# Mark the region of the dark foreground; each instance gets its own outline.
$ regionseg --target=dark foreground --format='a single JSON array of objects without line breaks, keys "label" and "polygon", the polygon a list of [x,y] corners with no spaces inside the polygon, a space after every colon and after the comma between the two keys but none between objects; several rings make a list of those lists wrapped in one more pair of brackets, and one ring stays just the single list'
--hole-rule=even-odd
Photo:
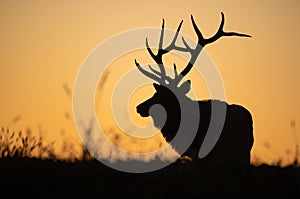
[{"label": "dark foreground", "polygon": [[174,163],[163,169],[154,172],[137,174],[120,172],[112,169],[104,165],[97,161],[87,161],[72,163],[48,160],[28,159],[0,159],[0,164],[1,194],[5,194],[11,198],[18,197],[56,198],[77,196],[75,197],[84,197],[97,196],[97,198],[118,197],[151,198],[174,197],[182,196],[187,197],[206,198],[216,196],[237,196],[245,198],[257,197],[274,198],[300,198],[300,168],[288,167],[283,168],[264,165],[256,167],[252,167],[247,171],[238,171],[234,170],[210,168],[203,168],[195,163],[182,164],[180,163]]}]

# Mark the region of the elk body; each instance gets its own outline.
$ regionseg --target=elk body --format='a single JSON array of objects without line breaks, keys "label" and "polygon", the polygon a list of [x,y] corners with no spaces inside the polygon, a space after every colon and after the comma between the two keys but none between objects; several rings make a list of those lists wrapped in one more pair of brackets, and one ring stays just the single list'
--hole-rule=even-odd
[{"label": "elk body", "polygon": [[[147,38],[146,41],[146,46],[150,56],[154,59],[158,66],[159,70],[154,69],[149,65],[150,72],[142,68],[135,59],[135,63],[139,71],[146,76],[156,81],[153,85],[156,91],[152,97],[137,106],[137,112],[143,117],[152,117],[155,126],[161,129],[161,131],[167,142],[171,142],[176,135],[181,122],[183,108],[188,113],[184,118],[188,121],[185,129],[188,130],[190,125],[192,125],[196,122],[198,127],[196,135],[192,143],[187,149],[182,156],[186,155],[190,157],[195,161],[201,161],[202,165],[217,166],[226,165],[230,164],[236,166],[250,166],[250,153],[254,140],[253,136],[252,117],[249,111],[240,105],[228,104],[227,102],[215,100],[195,101],[185,95],[190,91],[191,81],[187,80],[180,84],[183,79],[192,68],[199,54],[204,46],[215,41],[223,36],[229,36],[252,37],[248,35],[234,32],[223,32],[224,20],[224,14],[221,12],[222,20],[219,29],[215,35],[207,39],[203,37],[192,16],[191,17],[193,26],[198,38],[198,42],[197,46],[193,48],[187,43],[182,36],[182,41],[185,47],[180,47],[175,44],[183,21],[182,20],[170,45],[163,49],[164,25],[164,20],[162,26],[158,50],[156,54],[150,49]],[[198,154],[208,130],[212,112],[212,105],[215,106],[221,105],[226,107],[226,115],[223,128],[219,138],[215,145],[208,155],[203,158],[199,159]],[[174,78],[167,76],[162,56],[173,50],[190,53],[191,57],[185,68],[178,74],[176,66],[174,63]],[[199,107],[200,119],[196,121],[192,118],[196,117],[194,109],[195,106]],[[150,108],[157,104],[161,105],[165,109],[166,117],[160,109],[156,109]]]}]

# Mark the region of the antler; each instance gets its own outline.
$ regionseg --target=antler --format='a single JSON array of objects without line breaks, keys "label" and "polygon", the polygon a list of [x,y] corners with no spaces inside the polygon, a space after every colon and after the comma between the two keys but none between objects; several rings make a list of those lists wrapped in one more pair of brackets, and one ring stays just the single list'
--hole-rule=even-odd
[{"label": "antler", "polygon": [[[151,73],[141,67],[139,63],[135,60],[135,63],[140,72],[141,72],[146,76],[160,83],[161,84],[166,84],[166,79],[169,83],[172,82],[172,79],[166,75],[166,73],[164,65],[162,59],[163,55],[171,51],[171,50],[186,51],[186,49],[175,45],[175,43],[179,34],[183,21],[183,19],[180,23],[178,27],[175,35],[171,43],[167,48],[163,49],[164,28],[164,19],[163,19],[161,32],[160,37],[159,46],[157,54],[154,54],[150,47],[149,46],[147,37],[146,39],[146,46],[148,51],[150,55],[155,61],[158,64],[160,71],[158,71],[153,68],[149,65],[149,69],[154,73]],[[174,73],[176,69],[174,65]],[[176,73],[177,75],[177,70]]]},{"label": "antler", "polygon": [[[207,39],[204,38],[195,21],[191,14],[191,19],[193,26],[198,38],[198,43],[195,48],[191,48],[182,36],[182,41],[185,47],[176,46],[176,41],[183,22],[183,19],[180,23],[178,27],[175,35],[171,43],[167,48],[163,49],[164,25],[164,20],[163,20],[160,38],[158,51],[156,56],[150,48],[148,43],[148,39],[146,37],[146,46],[148,51],[150,55],[155,61],[158,64],[160,71],[156,70],[149,65],[149,69],[154,73],[151,73],[141,67],[135,59],[135,63],[140,72],[141,72],[146,76],[164,85],[166,84],[166,80],[170,83],[168,84],[178,85],[179,83],[188,73],[192,68],[195,62],[203,47],[210,43],[214,42],[223,36],[231,36],[248,37],[252,37],[249,35],[240,33],[232,32],[226,32],[223,30],[224,24],[224,15],[222,11],[221,13],[222,19],[218,30],[215,35]],[[187,65],[179,75],[178,74],[175,63],[174,66],[174,72],[175,76],[174,79],[170,78],[166,74],[165,68],[162,61],[162,56],[173,50],[175,50],[183,52],[187,52],[191,54],[191,58]]]},{"label": "antler", "polygon": [[[178,79],[177,82],[178,84],[182,78],[190,71],[193,66],[196,59],[201,51],[203,47],[210,43],[212,43],[214,42],[223,36],[232,36],[247,37],[251,37],[250,35],[233,32],[224,32],[223,28],[224,26],[224,15],[222,11],[221,13],[222,19],[218,30],[216,34],[210,38],[206,39],[203,36],[201,32],[197,26],[195,21],[192,15],[191,16],[193,27],[197,35],[198,39],[198,44],[195,49],[190,49],[189,51],[191,55],[191,58],[188,64],[180,74]],[[185,45],[187,49],[188,47],[187,43],[186,43],[183,38],[184,44]]]}]

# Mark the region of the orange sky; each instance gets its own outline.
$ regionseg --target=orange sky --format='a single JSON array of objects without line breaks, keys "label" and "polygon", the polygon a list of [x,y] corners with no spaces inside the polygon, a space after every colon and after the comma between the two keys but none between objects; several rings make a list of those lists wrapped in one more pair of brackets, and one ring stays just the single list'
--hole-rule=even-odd
[{"label": "orange sky", "polygon": [[[254,121],[254,130],[255,142],[252,154],[264,161],[271,162],[283,158],[290,162],[294,155],[295,144],[300,143],[300,138],[298,125],[300,117],[300,93],[298,87],[300,83],[299,39],[300,29],[298,20],[300,16],[300,1],[246,1],[241,2],[232,0],[227,2],[207,1],[114,1],[104,2],[90,0],[88,4],[82,1],[66,1],[62,2],[44,1],[0,1],[0,90],[1,96],[0,111],[0,125],[14,129],[25,129],[29,127],[36,131],[41,128],[41,132],[50,139],[61,139],[61,129],[65,130],[67,139],[78,139],[72,120],[65,117],[67,113],[71,114],[71,98],[67,96],[62,86],[65,82],[72,89],[76,75],[82,63],[91,51],[100,43],[117,33],[135,28],[160,26],[161,19],[165,17],[166,27],[175,29],[182,18],[184,20],[183,33],[195,38],[190,21],[189,16],[193,15],[204,35],[209,36],[215,32],[220,22],[220,11],[225,13],[225,30],[232,30],[249,34],[254,37],[250,39],[232,38],[223,38],[205,48],[208,53],[218,67],[223,79],[228,103],[242,104],[251,111]],[[21,118],[18,122],[13,122],[14,118],[20,114]],[[295,128],[291,128],[291,119],[296,122]]]}]

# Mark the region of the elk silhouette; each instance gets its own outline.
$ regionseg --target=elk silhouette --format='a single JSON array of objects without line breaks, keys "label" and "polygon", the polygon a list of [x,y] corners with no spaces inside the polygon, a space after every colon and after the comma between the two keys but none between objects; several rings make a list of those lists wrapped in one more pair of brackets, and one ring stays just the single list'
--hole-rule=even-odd
[{"label": "elk silhouette", "polygon": [[[143,102],[136,107],[136,111],[143,117],[152,117],[155,126],[160,129],[166,141],[170,143],[175,136],[180,125],[182,109],[188,110],[187,120],[193,121],[194,116],[193,105],[199,107],[201,118],[196,121],[198,126],[196,135],[192,143],[182,155],[191,157],[193,161],[200,161],[205,165],[223,165],[246,166],[250,166],[250,152],[254,142],[253,133],[253,123],[251,113],[242,106],[212,99],[203,101],[194,101],[185,95],[190,91],[191,81],[187,80],[180,84],[180,82],[189,72],[192,68],[199,54],[204,46],[214,42],[223,36],[228,36],[251,37],[250,35],[233,32],[226,32],[223,30],[224,24],[224,14],[221,13],[222,19],[218,30],[216,34],[210,38],[204,38],[191,14],[191,18],[192,24],[198,38],[198,44],[193,49],[182,36],[183,48],[175,44],[183,21],[183,19],[180,23],[174,37],[169,46],[163,49],[164,25],[164,19],[163,19],[158,49],[156,54],[151,50],[146,37],[146,47],[150,55],[154,60],[158,66],[159,70],[155,69],[149,65],[150,72],[146,70],[135,60],[135,64],[138,70],[144,75],[158,82],[160,84],[152,83],[156,91],[151,98]],[[226,108],[226,115],[223,128],[217,142],[208,155],[203,158],[198,158],[198,153],[206,135],[209,127],[212,111],[212,105],[223,104]],[[180,74],[178,74],[176,66],[174,63],[174,78],[167,76],[162,56],[173,50],[189,53],[190,59]],[[167,116],[165,118],[163,113],[158,109],[151,109],[156,103],[164,107]],[[183,101],[181,105],[179,101]]]}]

